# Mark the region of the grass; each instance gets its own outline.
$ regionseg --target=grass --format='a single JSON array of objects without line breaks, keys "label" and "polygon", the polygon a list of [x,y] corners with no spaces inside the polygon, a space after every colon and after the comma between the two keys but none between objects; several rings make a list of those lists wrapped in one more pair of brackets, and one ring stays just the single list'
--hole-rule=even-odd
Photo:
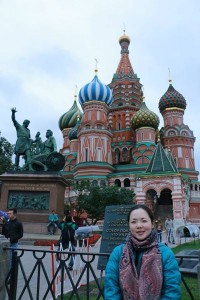
[{"label": "grass", "polygon": [[[179,245],[176,247],[172,248],[172,250],[176,256],[180,251],[185,250],[200,250],[200,239],[198,240],[197,240]],[[198,288],[198,281],[197,277],[185,276],[184,274],[184,277],[183,277],[192,293],[194,300],[198,300],[199,299]],[[181,300],[189,300],[190,298],[190,297],[183,283],[181,281],[181,287],[182,295]]]},{"label": "grass", "polygon": [[[198,283],[197,278],[184,277],[185,280],[191,291],[194,298],[194,300],[198,300],[199,299],[198,292]],[[96,285],[92,282],[91,281],[90,288],[90,295],[89,299],[91,300],[95,300],[97,299],[98,291],[96,288]],[[181,289],[182,293],[181,300],[189,300],[190,298],[190,297],[183,283],[181,283]],[[86,300],[86,287],[82,286],[81,288],[80,286],[79,292],[80,300]],[[71,298],[70,299],[70,294],[68,294],[64,296],[64,300],[68,300],[71,299],[76,300],[77,298],[78,297],[74,296]],[[99,300],[103,300],[102,296]],[[60,299],[59,296],[58,299]]]},{"label": "grass", "polygon": [[[194,298],[192,299],[197,300],[199,300],[198,286],[198,282],[197,277],[193,278],[192,277],[184,276],[184,280],[185,280]],[[182,282],[181,284],[181,290],[182,294],[181,296],[181,300],[187,300],[191,299],[184,285],[183,284]]]},{"label": "grass", "polygon": [[[90,294],[89,299],[91,300],[95,300],[97,299],[98,291],[98,287],[97,289],[96,284],[95,282],[91,282],[90,285]],[[81,286],[78,291],[80,300],[86,300],[86,286]],[[69,293],[64,296],[64,300],[68,300],[70,299],[75,300],[78,298],[74,295],[71,299],[70,294],[72,293]],[[100,300],[103,300],[103,297],[101,297]],[[61,298],[59,297],[58,297],[58,300]]]},{"label": "grass", "polygon": [[173,254],[178,254],[180,251],[185,250],[200,250],[200,239],[190,242],[179,245],[173,248],[172,247],[172,251],[175,253]]},{"label": "grass", "polygon": [[[172,251],[176,254],[183,250],[199,250],[200,248],[200,240],[196,240],[194,243],[194,241],[182,244],[172,248]],[[199,299],[198,288],[198,282],[197,277],[185,276],[184,277],[184,278],[187,284],[191,291],[194,298],[194,300],[198,300]],[[92,300],[96,300],[97,298],[98,291],[94,282],[90,282],[90,295],[89,299]],[[182,293],[181,300],[189,300],[191,299],[183,283],[181,281],[181,289]],[[86,286],[82,286],[79,290],[80,300],[86,300]],[[70,294],[66,294],[64,297],[64,300],[71,299],[75,300],[78,297],[74,296],[70,299]],[[102,296],[99,300],[103,300]]]}]

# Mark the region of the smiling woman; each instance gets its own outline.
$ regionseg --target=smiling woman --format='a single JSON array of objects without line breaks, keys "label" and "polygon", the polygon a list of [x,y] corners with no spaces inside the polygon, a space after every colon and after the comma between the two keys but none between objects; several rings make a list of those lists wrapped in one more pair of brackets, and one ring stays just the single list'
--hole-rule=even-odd
[{"label": "smiling woman", "polygon": [[140,299],[145,300],[180,299],[180,282],[181,278],[177,262],[173,253],[170,248],[163,244],[158,242],[156,233],[153,229],[153,215],[151,210],[146,206],[142,204],[136,204],[130,209],[128,216],[128,220],[130,232],[127,237],[125,244],[115,247],[110,257],[106,267],[105,282],[105,300],[118,299],[129,299],[136,300]]},{"label": "smiling woman", "polygon": [[[153,223],[152,222],[153,216],[151,216],[152,213],[149,209],[149,214],[142,208],[137,208],[139,209],[131,210],[129,216],[128,215],[129,221],[129,226],[131,233],[135,238],[139,240],[143,240],[149,236],[151,232],[153,227]],[[145,207],[146,209],[149,207]]]}]

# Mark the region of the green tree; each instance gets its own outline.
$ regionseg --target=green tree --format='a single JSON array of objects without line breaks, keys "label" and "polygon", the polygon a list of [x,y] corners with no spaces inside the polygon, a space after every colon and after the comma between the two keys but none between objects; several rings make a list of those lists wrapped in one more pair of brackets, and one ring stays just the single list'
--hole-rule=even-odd
[{"label": "green tree", "polygon": [[84,210],[87,212],[88,216],[92,221],[92,224],[95,224],[98,220],[102,220],[104,217],[105,207],[111,205],[124,205],[133,204],[134,192],[128,189],[124,188],[120,188],[115,186],[97,187],[86,186],[82,183],[83,189],[80,189],[77,199],[76,206],[76,211],[79,212],[79,216]]},{"label": "green tree", "polygon": [[0,174],[2,174],[8,170],[9,169],[13,168],[12,157],[14,149],[14,146],[9,143],[4,137],[0,137]]},{"label": "green tree", "polygon": [[90,191],[90,182],[85,180],[75,181],[71,180],[70,182],[69,180],[69,184],[72,188],[76,194],[77,196],[77,200],[75,203],[71,203],[71,208],[75,208],[78,217],[81,217],[82,213],[85,211],[84,206],[84,201],[85,197]]}]

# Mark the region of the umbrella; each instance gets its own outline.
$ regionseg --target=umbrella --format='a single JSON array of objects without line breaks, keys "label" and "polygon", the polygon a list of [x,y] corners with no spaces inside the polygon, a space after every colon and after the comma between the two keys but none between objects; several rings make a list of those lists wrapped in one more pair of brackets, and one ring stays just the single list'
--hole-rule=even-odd
[{"label": "umbrella", "polygon": [[1,210],[0,211],[0,218],[4,217],[7,221],[9,218],[7,213]]}]

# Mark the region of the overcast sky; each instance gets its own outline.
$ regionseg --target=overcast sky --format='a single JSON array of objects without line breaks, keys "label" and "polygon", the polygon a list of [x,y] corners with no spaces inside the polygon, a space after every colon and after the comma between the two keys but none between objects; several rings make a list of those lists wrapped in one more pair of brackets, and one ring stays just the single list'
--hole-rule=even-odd
[{"label": "overcast sky", "polygon": [[168,88],[169,68],[174,88],[184,96],[187,102],[187,106],[184,117],[184,123],[190,127],[196,138],[195,149],[196,169],[200,171],[200,159],[199,155],[200,141],[200,117],[199,108],[200,66],[200,0],[139,0],[72,0],[0,0],[0,127],[1,135],[12,143],[16,142],[16,132],[11,120],[11,108],[16,106],[17,110],[16,118],[20,124],[25,119],[30,119],[30,127],[32,139],[39,130],[44,141],[46,129],[53,129],[59,150],[62,146],[63,138],[58,126],[58,120],[63,113],[69,110],[73,104],[76,84],[79,92],[81,87],[92,80],[94,76],[95,57],[98,61],[98,77],[104,84],[109,84],[117,68],[120,58],[120,48],[118,40],[123,33],[124,26],[131,40],[129,48],[132,66],[143,84],[146,103],[149,108],[158,114],[162,127],[163,121],[158,109],[158,101]]}]

